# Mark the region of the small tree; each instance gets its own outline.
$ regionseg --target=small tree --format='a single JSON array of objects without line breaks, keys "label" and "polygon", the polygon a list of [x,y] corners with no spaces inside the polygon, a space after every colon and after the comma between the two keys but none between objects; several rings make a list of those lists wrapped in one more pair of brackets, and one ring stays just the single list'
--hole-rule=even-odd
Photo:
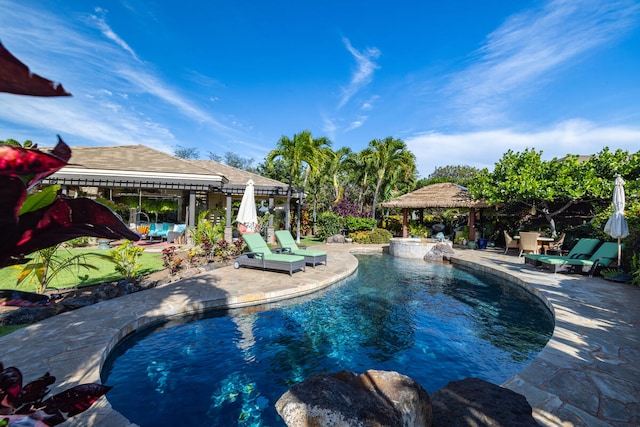
[{"label": "small tree", "polygon": [[124,276],[127,281],[134,281],[139,274],[142,266],[140,259],[144,251],[144,248],[135,246],[132,241],[126,240],[114,249],[110,251],[111,260],[115,265],[115,270]]},{"label": "small tree", "polygon": [[36,283],[36,293],[44,293],[52,282],[59,274],[75,269],[79,271],[81,268],[97,270],[97,267],[87,262],[87,256],[84,254],[78,254],[71,256],[61,256],[62,248],[61,243],[35,252],[35,256],[28,263],[21,267],[22,269],[17,278],[17,286],[28,280]]}]

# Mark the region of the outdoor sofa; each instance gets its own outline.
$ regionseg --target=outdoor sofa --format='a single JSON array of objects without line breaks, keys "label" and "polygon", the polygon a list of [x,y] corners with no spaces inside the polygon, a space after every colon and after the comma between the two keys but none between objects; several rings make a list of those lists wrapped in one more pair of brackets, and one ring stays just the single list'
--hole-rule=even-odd
[{"label": "outdoor sofa", "polygon": [[306,249],[306,246],[298,246],[290,232],[287,230],[279,230],[274,233],[278,243],[283,253],[304,256],[306,264],[311,265],[315,268],[315,265],[322,263],[327,264],[327,255],[325,251],[311,250]]},{"label": "outdoor sofa", "polygon": [[287,271],[291,277],[294,271],[302,270],[306,271],[306,265],[305,258],[302,256],[272,252],[262,237],[257,233],[248,233],[241,236],[249,248],[249,252],[246,252],[237,257],[234,266],[237,269],[244,266],[249,267],[260,268],[264,270],[268,270]]}]

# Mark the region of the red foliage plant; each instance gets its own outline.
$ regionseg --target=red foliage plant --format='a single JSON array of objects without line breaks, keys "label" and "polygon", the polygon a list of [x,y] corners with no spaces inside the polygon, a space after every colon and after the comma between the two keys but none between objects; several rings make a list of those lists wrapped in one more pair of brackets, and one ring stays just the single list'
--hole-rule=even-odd
[{"label": "red foliage plant", "polygon": [[[90,236],[101,238],[139,240],[140,236],[128,228],[117,215],[105,206],[89,199],[70,199],[51,191],[44,191],[28,195],[29,191],[43,179],[66,165],[71,157],[71,149],[59,138],[55,148],[47,153],[31,148],[4,145],[0,146],[0,227],[3,231],[3,237],[0,241],[0,267],[26,262],[25,255],[77,237]],[[48,373],[22,387],[22,373],[15,367],[4,368],[0,362],[0,425],[54,426],[87,409],[112,387],[99,384],[82,384],[45,399],[51,385],[56,379]],[[0,43],[0,92],[37,96],[64,96],[69,95],[62,87],[32,73]]]}]

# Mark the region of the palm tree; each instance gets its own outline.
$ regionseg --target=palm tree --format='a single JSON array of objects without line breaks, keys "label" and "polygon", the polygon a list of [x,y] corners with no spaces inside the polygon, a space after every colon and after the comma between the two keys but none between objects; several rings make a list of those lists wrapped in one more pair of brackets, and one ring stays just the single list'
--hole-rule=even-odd
[{"label": "palm tree", "polygon": [[373,150],[369,147],[357,153],[354,153],[346,159],[345,166],[350,170],[350,181],[360,188],[357,190],[358,198],[359,211],[363,212],[364,208],[365,198],[369,190],[372,174],[376,171],[372,171]]},{"label": "palm tree", "polygon": [[370,157],[372,167],[376,170],[376,186],[374,191],[372,207],[372,218],[375,219],[375,214],[378,197],[384,183],[388,186],[392,183],[400,181],[411,181],[415,180],[416,172],[415,157],[407,148],[406,144],[402,140],[388,137],[383,140],[371,140],[368,148],[372,151],[366,156]]},{"label": "palm tree", "polygon": [[[310,131],[306,130],[294,135],[292,139],[286,136],[281,137],[276,146],[266,157],[266,161],[269,165],[279,159],[283,161],[288,180],[287,199],[287,206],[290,206],[292,190],[293,186],[302,184],[302,193],[304,191],[307,181],[313,172],[319,169],[319,167],[323,162],[323,149],[330,147],[331,141],[325,138],[313,139]],[[300,203],[298,209],[298,229],[297,240],[300,241]],[[286,217],[286,228],[290,230],[290,215],[287,208]]]}]

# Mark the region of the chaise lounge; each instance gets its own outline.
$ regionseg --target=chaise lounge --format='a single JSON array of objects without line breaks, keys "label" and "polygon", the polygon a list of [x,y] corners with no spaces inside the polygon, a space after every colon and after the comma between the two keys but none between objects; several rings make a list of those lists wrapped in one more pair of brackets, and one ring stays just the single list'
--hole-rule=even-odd
[{"label": "chaise lounge", "polygon": [[327,257],[326,252],[317,250],[308,250],[306,247],[297,245],[290,232],[286,230],[277,230],[275,234],[277,241],[283,252],[283,253],[304,256],[306,264],[312,265],[315,269],[315,265],[322,263],[327,264]]},{"label": "chaise lounge", "polygon": [[604,242],[598,249],[589,259],[583,259],[564,257],[554,258],[556,257],[549,257],[540,259],[541,265],[555,273],[564,271],[588,273],[591,278],[598,268],[607,267],[617,260],[618,252],[618,244],[615,242]]},{"label": "chaise lounge", "polygon": [[570,259],[585,259],[591,256],[596,248],[600,243],[600,239],[590,238],[581,238],[566,256],[539,254],[525,254],[524,259],[526,263],[536,266],[540,266],[543,259],[548,259],[552,260],[557,259],[563,260]]},{"label": "chaise lounge", "polygon": [[260,268],[264,270],[268,270],[287,271],[291,277],[294,271],[301,270],[305,271],[306,267],[305,257],[296,255],[277,253],[273,253],[259,234],[256,233],[242,234],[242,236],[250,251],[244,253],[236,258],[234,266],[237,269],[242,266]]}]

